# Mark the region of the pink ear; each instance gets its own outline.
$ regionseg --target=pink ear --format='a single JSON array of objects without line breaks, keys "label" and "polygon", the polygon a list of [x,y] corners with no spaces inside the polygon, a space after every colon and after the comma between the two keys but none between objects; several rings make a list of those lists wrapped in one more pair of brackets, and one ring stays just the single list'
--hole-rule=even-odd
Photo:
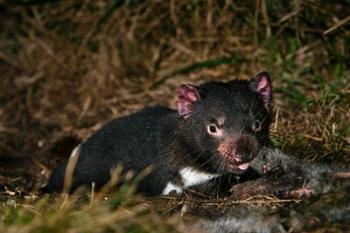
[{"label": "pink ear", "polygon": [[200,96],[198,90],[195,86],[188,84],[183,84],[178,87],[178,97],[177,108],[180,115],[186,119],[190,114],[193,110],[193,104],[199,100]]},{"label": "pink ear", "polygon": [[264,71],[257,73],[250,81],[253,89],[259,93],[260,93],[261,96],[263,101],[266,108],[267,109],[269,110],[272,100],[272,87],[270,79],[270,75],[265,71]]}]

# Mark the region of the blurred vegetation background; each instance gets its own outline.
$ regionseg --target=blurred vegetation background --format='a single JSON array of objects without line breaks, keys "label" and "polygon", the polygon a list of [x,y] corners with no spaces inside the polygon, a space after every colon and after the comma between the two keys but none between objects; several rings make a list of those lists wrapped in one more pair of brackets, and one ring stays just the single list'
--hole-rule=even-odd
[{"label": "blurred vegetation background", "polygon": [[[168,232],[181,230],[177,219],[168,218],[166,224],[157,214],[151,214],[142,207],[126,204],[133,210],[127,215],[119,210],[107,218],[111,211],[110,206],[89,204],[83,208],[76,210],[68,200],[64,199],[49,208],[45,200],[33,205],[10,202],[9,196],[18,194],[21,198],[29,191],[39,186],[46,180],[48,172],[70,153],[72,148],[110,119],[131,113],[147,105],[161,104],[175,107],[176,98],[174,91],[177,85],[184,82],[199,83],[210,80],[247,79],[262,69],[269,71],[272,75],[275,94],[274,117],[275,121],[271,129],[273,142],[284,150],[302,158],[349,164],[350,152],[350,1],[293,0],[289,1],[244,0],[171,0],[167,1],[133,0],[80,0],[75,1],[43,0],[0,0],[0,181],[8,187],[0,185],[1,191],[0,199],[13,207],[2,209],[2,222],[0,226],[2,232],[46,232],[53,230],[64,232],[68,229],[73,229],[77,232],[87,232],[93,228],[98,232],[114,231],[124,232]],[[34,223],[30,226],[22,227],[28,223]],[[94,221],[96,225],[86,225]],[[332,230],[335,225],[328,225]]]},{"label": "blurred vegetation background", "polygon": [[57,160],[67,155],[73,146],[96,130],[109,119],[135,111],[147,105],[162,104],[173,106],[175,101],[174,88],[182,82],[198,83],[208,80],[225,80],[250,77],[260,70],[268,70],[272,74],[275,93],[275,123],[272,130],[276,144],[299,155],[313,159],[318,158],[349,160],[349,104],[350,80],[349,76],[350,58],[350,1],[313,1],[305,0],[283,1],[250,0],[242,1],[213,1],[209,0],[177,1],[112,0],[108,1],[57,1],[41,0],[33,1],[10,0],[0,2],[0,36],[0,69],[1,73],[0,92],[0,161],[9,161],[28,158],[36,163],[29,170],[46,168],[55,165]]}]

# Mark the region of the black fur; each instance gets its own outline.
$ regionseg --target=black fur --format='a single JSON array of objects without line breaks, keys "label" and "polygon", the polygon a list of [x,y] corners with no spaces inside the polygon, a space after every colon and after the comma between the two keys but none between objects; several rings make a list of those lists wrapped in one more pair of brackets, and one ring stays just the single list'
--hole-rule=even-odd
[{"label": "black fur", "polygon": [[[227,162],[218,153],[218,146],[222,140],[232,137],[237,137],[235,153],[240,155],[242,161],[247,162],[255,155],[256,151],[250,151],[249,145],[254,144],[258,148],[265,146],[269,143],[269,130],[270,122],[269,111],[263,101],[263,97],[255,87],[256,79],[248,81],[235,80],[226,83],[218,82],[205,83],[194,89],[199,95],[199,100],[192,102],[188,117],[184,118],[175,110],[165,107],[147,107],[140,111],[131,115],[113,120],[81,144],[79,156],[74,172],[71,192],[80,186],[90,186],[93,181],[97,189],[102,187],[110,178],[111,171],[119,164],[123,165],[124,171],[131,170],[138,173],[152,164],[152,172],[141,181],[138,186],[138,191],[148,196],[161,194],[168,182],[181,183],[179,176],[179,169],[189,166],[201,171],[223,175],[238,174],[243,172],[230,169]],[[61,192],[63,188],[65,170],[67,165],[67,160],[52,173],[47,186],[42,189],[46,192]],[[218,117],[225,117],[225,123],[221,126],[226,135],[221,138],[213,138],[207,131],[207,125],[216,121]],[[252,130],[252,124],[258,120],[261,124],[261,130],[257,131]]]}]

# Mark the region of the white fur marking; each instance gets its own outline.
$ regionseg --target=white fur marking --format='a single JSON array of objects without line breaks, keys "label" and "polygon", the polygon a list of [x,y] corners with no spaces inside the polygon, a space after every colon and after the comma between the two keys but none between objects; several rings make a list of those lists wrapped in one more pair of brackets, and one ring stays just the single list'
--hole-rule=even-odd
[{"label": "white fur marking", "polygon": [[186,168],[182,168],[179,172],[182,178],[183,183],[185,188],[199,184],[205,183],[206,182],[210,180],[219,176],[218,174],[212,174],[200,171],[192,167],[184,167]]},{"label": "white fur marking", "polygon": [[176,191],[177,194],[181,194],[183,190],[182,189],[181,187],[170,182],[169,181],[166,187],[163,191],[162,194],[164,195],[168,195],[170,192],[175,191]]}]

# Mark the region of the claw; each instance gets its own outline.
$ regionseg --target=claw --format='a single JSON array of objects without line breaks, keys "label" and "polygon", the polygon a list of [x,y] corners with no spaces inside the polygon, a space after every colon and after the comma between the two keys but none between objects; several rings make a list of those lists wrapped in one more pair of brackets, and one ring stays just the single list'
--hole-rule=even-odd
[{"label": "claw", "polygon": [[288,191],[282,195],[283,197],[288,198],[295,198],[299,199],[302,198],[306,198],[310,197],[314,194],[314,190],[313,190],[310,188],[306,187],[298,189],[289,191]]}]

